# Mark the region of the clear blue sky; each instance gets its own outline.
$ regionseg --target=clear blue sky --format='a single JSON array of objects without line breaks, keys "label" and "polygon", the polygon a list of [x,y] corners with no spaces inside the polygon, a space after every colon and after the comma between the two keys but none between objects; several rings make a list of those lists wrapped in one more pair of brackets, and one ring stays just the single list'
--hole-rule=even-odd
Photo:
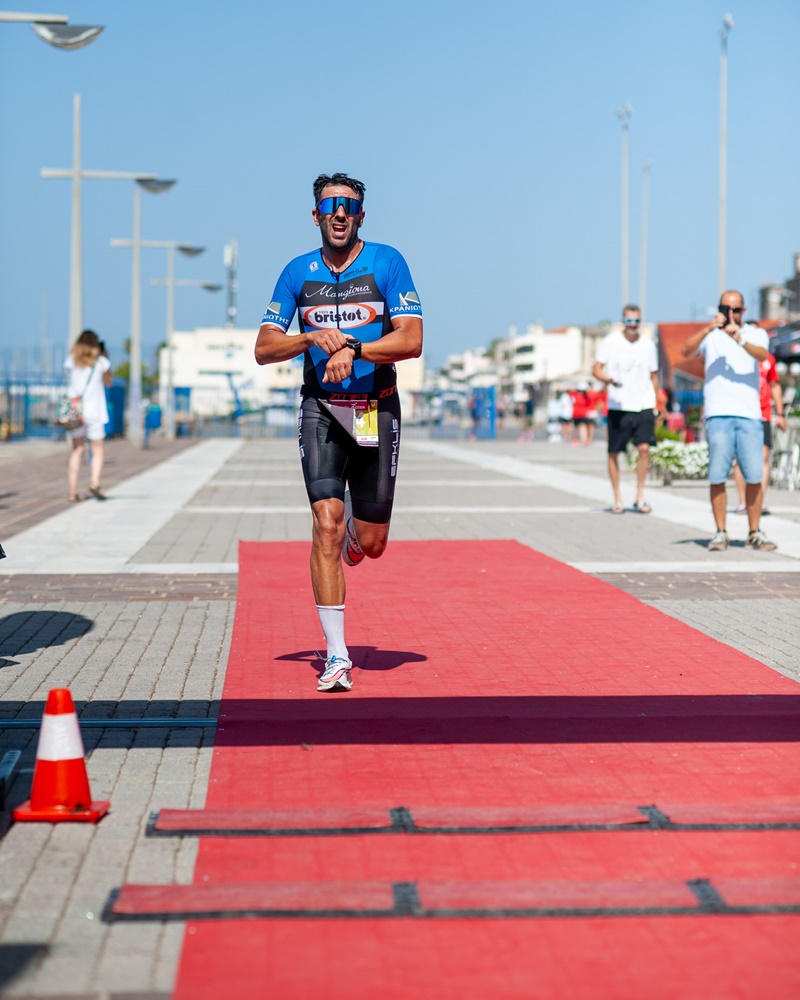
[{"label": "clear blue sky", "polygon": [[[800,5],[796,0],[732,0],[730,9],[710,0],[675,0],[669,3],[411,1],[394,5],[354,0],[339,7],[314,0],[282,5],[246,1],[177,3],[11,2],[2,9],[67,13],[72,23],[105,23],[105,33],[86,49],[64,53],[41,43],[27,26],[0,24],[0,352],[39,345],[44,327],[52,344],[66,342],[68,318],[70,181],[40,178],[40,168],[71,165],[72,94],[82,94],[84,168],[152,172],[180,183],[158,198],[143,193],[143,238],[191,241],[209,248],[205,256],[177,260],[176,277],[223,281],[222,248],[232,234],[239,240],[239,326],[257,328],[277,275],[288,259],[318,244],[311,218],[311,180],[320,172],[346,171],[367,182],[365,238],[398,246],[409,262],[424,306],[427,360],[439,365],[448,354],[504,336],[510,323],[589,324],[620,314],[620,129],[615,110],[631,102],[631,298],[638,295],[642,165],[652,161],[647,310],[652,321],[691,319],[715,303],[717,288],[717,202],[720,26],[727,8],[736,20],[729,42],[729,203],[728,284],[742,289],[754,311],[759,284],[788,278],[800,240],[796,66]],[[110,248],[111,238],[131,236],[132,184],[88,179],[83,185],[85,322],[107,340],[117,361],[130,326],[130,251]],[[148,361],[165,331],[165,290],[148,282],[165,274],[166,252],[145,249],[143,258],[143,340]],[[175,293],[177,329],[224,323],[224,294],[178,288]]]}]

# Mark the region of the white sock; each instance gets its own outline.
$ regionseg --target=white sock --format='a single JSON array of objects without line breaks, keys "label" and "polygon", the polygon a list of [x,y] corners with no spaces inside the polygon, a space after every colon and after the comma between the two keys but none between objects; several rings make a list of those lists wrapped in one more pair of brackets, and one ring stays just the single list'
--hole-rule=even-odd
[{"label": "white sock", "polygon": [[344,616],[345,604],[334,606],[316,606],[323,631],[325,636],[327,647],[327,658],[334,656],[350,659],[344,636]]}]

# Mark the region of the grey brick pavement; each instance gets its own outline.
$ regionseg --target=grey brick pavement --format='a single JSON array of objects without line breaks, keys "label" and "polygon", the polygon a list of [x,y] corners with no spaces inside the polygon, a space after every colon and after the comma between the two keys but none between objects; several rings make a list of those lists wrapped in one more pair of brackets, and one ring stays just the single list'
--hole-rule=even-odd
[{"label": "grey brick pavement", "polygon": [[[143,461],[134,478],[118,482],[112,500],[92,519],[93,551],[84,556],[74,541],[75,513],[64,511],[37,523],[35,513],[16,520],[25,530],[0,535],[10,554],[0,565],[0,719],[39,719],[50,687],[69,686],[84,719],[214,718],[232,629],[238,540],[307,540],[310,521],[292,439],[249,443],[207,442],[154,465]],[[581,567],[798,680],[800,644],[794,624],[800,611],[800,550],[794,536],[800,522],[800,496],[773,492],[770,502],[777,514],[763,525],[788,540],[775,555],[736,548],[714,556],[704,549],[712,525],[704,484],[651,485],[652,515],[610,516],[603,444],[577,449],[537,442],[433,444],[420,440],[404,443],[392,538],[515,538],[545,553]],[[159,807],[202,807],[208,778],[214,729],[86,728],[83,733],[94,797],[112,801],[111,813],[98,825],[13,825],[0,841],[0,991],[10,997],[168,996],[174,979],[183,933],[182,925],[104,925],[98,914],[111,888],[125,881],[190,882],[196,844],[171,838],[143,839],[148,814]],[[9,806],[28,797],[37,733],[28,729],[0,729],[0,756],[9,747],[23,750],[21,772],[11,788]],[[24,486],[27,466],[7,461],[4,471]],[[139,519],[128,537],[119,527],[132,515]],[[48,573],[48,557],[70,572]],[[21,552],[31,569],[20,571],[13,564]],[[626,497],[633,493],[631,476],[625,479]],[[744,535],[733,515],[731,529]]]}]

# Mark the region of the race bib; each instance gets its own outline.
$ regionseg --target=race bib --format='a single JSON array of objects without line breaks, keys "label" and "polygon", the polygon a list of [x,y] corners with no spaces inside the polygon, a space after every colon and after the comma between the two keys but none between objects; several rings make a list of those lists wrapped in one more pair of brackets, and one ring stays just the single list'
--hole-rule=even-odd
[{"label": "race bib", "polygon": [[378,400],[323,400],[321,401],[359,446],[378,447]]}]

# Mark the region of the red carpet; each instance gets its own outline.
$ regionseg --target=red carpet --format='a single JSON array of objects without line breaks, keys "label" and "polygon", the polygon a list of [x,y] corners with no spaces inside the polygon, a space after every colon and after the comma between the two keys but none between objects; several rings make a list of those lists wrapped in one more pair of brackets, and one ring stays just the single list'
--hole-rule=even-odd
[{"label": "red carpet", "polygon": [[[776,912],[659,914],[659,907],[692,907],[697,901],[686,883],[705,879],[730,907],[796,906],[798,899],[798,829],[768,827],[798,823],[800,692],[792,681],[613,588],[512,542],[393,542],[383,560],[348,572],[347,621],[355,684],[351,694],[317,694],[315,649],[323,643],[308,580],[308,544],[242,544],[237,612],[207,799],[207,817],[218,830],[221,812],[237,811],[236,822],[262,824],[276,810],[276,826],[321,829],[349,824],[373,830],[355,835],[202,837],[193,890],[172,901],[206,911],[226,908],[391,910],[393,885],[416,882],[419,904],[426,910],[486,910],[484,917],[270,917],[190,921],[175,996],[181,1000],[266,997],[287,1000],[566,998],[787,998],[800,996],[799,915]],[[417,825],[439,827],[546,826],[541,832],[375,833],[397,807],[406,807]],[[642,806],[653,806],[675,824],[698,824],[702,829],[648,829]],[[631,824],[640,830],[562,829],[561,825]],[[528,907],[538,915],[503,917],[498,911]],[[599,908],[599,916],[569,914],[586,906]]]}]

